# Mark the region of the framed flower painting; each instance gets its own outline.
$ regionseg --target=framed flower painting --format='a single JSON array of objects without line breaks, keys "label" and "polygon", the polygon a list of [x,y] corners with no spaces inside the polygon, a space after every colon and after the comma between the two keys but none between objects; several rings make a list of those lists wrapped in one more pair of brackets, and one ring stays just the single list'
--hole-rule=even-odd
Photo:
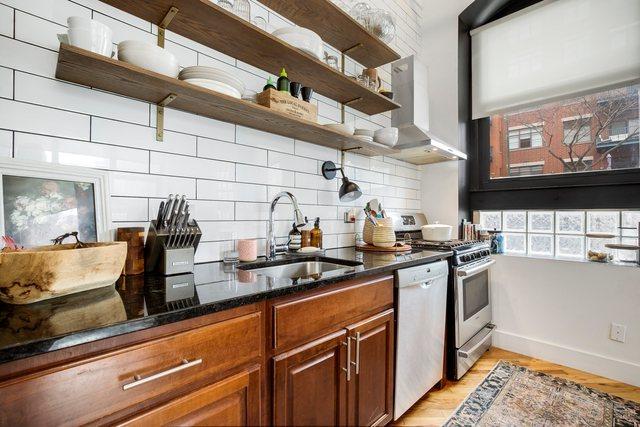
[{"label": "framed flower painting", "polygon": [[43,163],[26,162],[9,159],[1,159],[0,165],[0,235],[11,236],[20,246],[29,247],[51,244],[51,240],[62,234],[78,230],[79,240],[86,242],[104,241],[108,239],[108,177],[106,172],[96,170]]}]

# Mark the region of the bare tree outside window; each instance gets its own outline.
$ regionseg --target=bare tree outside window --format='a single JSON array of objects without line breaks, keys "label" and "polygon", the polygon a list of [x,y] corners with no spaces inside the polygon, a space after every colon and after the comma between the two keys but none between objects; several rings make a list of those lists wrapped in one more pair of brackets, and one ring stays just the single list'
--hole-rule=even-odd
[{"label": "bare tree outside window", "polygon": [[[528,171],[533,174],[571,173],[640,167],[639,114],[639,84],[567,100],[544,104],[528,110],[491,117],[491,178],[513,176],[513,170]],[[537,144],[522,144],[513,136],[531,134],[531,140],[542,141]]]}]

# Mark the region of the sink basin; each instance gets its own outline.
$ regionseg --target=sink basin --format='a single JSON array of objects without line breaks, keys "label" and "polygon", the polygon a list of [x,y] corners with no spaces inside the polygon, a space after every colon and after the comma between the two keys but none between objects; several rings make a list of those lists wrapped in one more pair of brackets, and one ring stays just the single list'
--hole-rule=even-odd
[{"label": "sink basin", "polygon": [[320,276],[324,273],[331,272],[338,270],[346,270],[351,269],[356,266],[361,265],[361,263],[352,261],[312,259],[313,260],[304,260],[291,262],[289,261],[276,261],[273,265],[269,265],[262,267],[254,267],[250,265],[240,267],[240,269],[252,271],[257,274],[271,277],[295,279]]}]

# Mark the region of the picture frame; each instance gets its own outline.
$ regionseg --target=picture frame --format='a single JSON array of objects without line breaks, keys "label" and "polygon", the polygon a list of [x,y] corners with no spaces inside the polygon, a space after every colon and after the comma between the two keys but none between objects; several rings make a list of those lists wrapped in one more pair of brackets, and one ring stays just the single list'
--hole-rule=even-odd
[{"label": "picture frame", "polygon": [[[82,237],[82,230],[63,229],[69,224],[82,224],[88,241],[112,241],[110,232],[109,187],[108,172],[94,169],[39,162],[25,161],[8,158],[0,158],[0,236],[16,230],[19,221],[9,213],[12,223],[6,225],[5,208],[5,197],[18,201],[16,194],[27,189],[29,194],[22,197],[20,206],[26,212],[31,209],[37,212],[19,215],[23,221],[32,221],[22,228],[31,233],[25,240],[30,240],[23,246],[35,246],[51,244],[50,240],[61,234],[73,231],[79,231]],[[48,204],[42,208],[42,196],[38,196],[36,201],[33,194],[47,192],[44,199],[54,193],[55,202],[64,199],[65,204],[76,204],[76,209],[64,218],[61,229],[41,230],[36,235],[36,228],[33,224],[34,216],[43,209],[53,209]],[[82,202],[73,198],[73,189],[86,190]],[[60,222],[60,215],[56,214],[52,221]],[[18,208],[18,203],[14,203],[13,207]],[[84,209],[78,209],[81,203]],[[39,205],[36,210],[32,205]],[[44,239],[45,232],[48,237]]]}]

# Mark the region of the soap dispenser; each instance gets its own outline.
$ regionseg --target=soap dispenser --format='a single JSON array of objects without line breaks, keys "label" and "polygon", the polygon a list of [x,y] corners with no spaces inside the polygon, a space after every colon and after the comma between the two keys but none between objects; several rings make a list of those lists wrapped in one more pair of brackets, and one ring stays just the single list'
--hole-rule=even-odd
[{"label": "soap dispenser", "polygon": [[314,223],[314,227],[311,231],[311,246],[318,247],[316,248],[322,249],[323,236],[323,232],[320,228],[320,219],[321,218],[317,217]]}]

